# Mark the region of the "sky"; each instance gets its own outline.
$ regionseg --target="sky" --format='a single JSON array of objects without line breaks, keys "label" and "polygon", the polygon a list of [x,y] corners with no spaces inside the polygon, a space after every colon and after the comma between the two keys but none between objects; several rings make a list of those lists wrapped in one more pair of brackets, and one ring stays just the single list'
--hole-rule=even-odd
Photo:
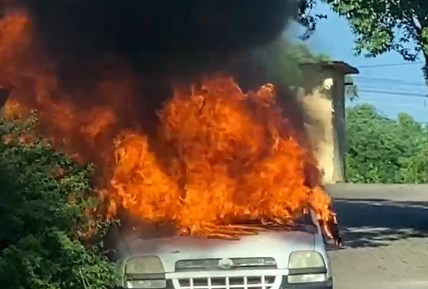
[{"label": "sky", "polygon": [[355,56],[353,51],[354,43],[354,37],[348,25],[347,20],[337,15],[331,11],[327,5],[323,5],[320,7],[321,13],[328,15],[327,19],[320,20],[315,33],[306,43],[313,52],[329,54],[335,60],[344,61],[355,67],[361,72],[353,77],[359,91],[359,99],[352,103],[348,103],[348,106],[357,103],[369,103],[375,106],[381,112],[389,117],[395,118],[399,112],[404,112],[410,114],[417,122],[428,123],[428,88],[424,83],[423,75],[421,69],[421,59],[413,63],[404,61],[398,53],[391,52],[374,58],[367,58],[363,56]]}]

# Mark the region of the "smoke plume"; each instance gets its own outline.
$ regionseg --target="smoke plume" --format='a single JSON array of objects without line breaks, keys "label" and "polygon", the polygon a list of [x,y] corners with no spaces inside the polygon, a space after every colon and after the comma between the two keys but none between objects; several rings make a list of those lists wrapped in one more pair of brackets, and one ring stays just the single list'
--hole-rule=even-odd
[{"label": "smoke plume", "polygon": [[[133,0],[118,1],[114,0],[63,0],[59,1],[39,0],[3,0],[3,11],[15,6],[24,7],[31,18],[32,35],[47,57],[61,93],[53,93],[52,97],[69,95],[71,101],[82,106],[91,107],[105,101],[92,91],[102,82],[108,79],[127,78],[131,74],[133,79],[132,99],[133,107],[141,107],[141,113],[148,122],[155,119],[154,113],[171,94],[171,85],[182,81],[186,87],[208,73],[219,72],[232,76],[238,80],[244,90],[255,88],[268,81],[262,67],[255,65],[253,52],[256,48],[263,47],[278,37],[296,11],[297,1],[291,0],[250,1],[242,0],[219,0],[215,1],[195,0],[149,0],[145,1]],[[33,48],[31,52],[46,67],[46,62]],[[121,100],[116,100],[117,105],[121,105],[124,96],[118,96]]]},{"label": "smoke plume", "polygon": [[295,10],[290,0],[251,1],[241,0],[232,1],[228,0],[206,1],[196,0],[150,0],[146,1],[130,0],[123,1],[111,0],[64,0],[60,1],[38,0],[18,0],[28,8],[33,18],[36,30],[49,54],[61,70],[63,78],[74,78],[87,70],[88,64],[98,61],[101,55],[114,54],[122,56],[138,71],[146,74],[181,77],[212,70],[221,70],[229,59],[235,59],[239,54],[270,42],[282,32],[288,20],[293,14]]}]

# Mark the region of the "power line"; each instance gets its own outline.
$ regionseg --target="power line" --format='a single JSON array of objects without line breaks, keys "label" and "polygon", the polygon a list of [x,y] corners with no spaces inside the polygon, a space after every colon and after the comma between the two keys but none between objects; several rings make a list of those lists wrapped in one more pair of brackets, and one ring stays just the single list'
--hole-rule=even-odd
[{"label": "power line", "polygon": [[369,104],[373,105],[378,108],[382,108],[397,109],[401,111],[402,112],[411,112],[413,113],[418,110],[428,110],[428,108],[424,105],[417,105],[419,106],[413,105],[407,105],[392,103],[385,104],[384,102],[378,100],[370,99],[371,100],[366,100],[358,102],[351,102],[346,104],[346,107],[351,107],[357,105],[365,104]]},{"label": "power line", "polygon": [[366,84],[361,84],[357,86],[356,87],[356,91],[364,90],[366,89],[373,90],[371,89],[385,91],[383,90],[398,92],[402,92],[406,94],[409,93],[414,94],[412,93],[423,94],[428,94],[428,87],[423,87],[425,88],[413,86],[409,87],[407,86],[403,86],[399,84],[394,85],[390,84],[384,84],[364,83]]},{"label": "power line", "polygon": [[358,92],[372,93],[383,94],[395,95],[406,96],[410,96],[424,98],[428,98],[428,92],[426,93],[414,93],[408,92],[392,91],[384,90],[366,89],[358,89]]},{"label": "power line", "polygon": [[[367,103],[371,103],[374,105],[382,107],[391,107],[399,108],[406,111],[413,111],[421,109],[428,110],[428,95],[420,94],[414,95],[416,94],[397,93],[397,92],[374,90],[363,90],[363,92],[368,94],[361,95],[356,99],[354,103],[363,102]],[[391,97],[395,96],[400,98],[391,100]],[[409,98],[414,99],[410,102]]]},{"label": "power line", "polygon": [[379,94],[373,94],[369,93],[365,95],[358,98],[351,102],[347,102],[346,106],[351,106],[360,104],[365,103],[373,104],[377,107],[382,107],[393,108],[398,109],[404,111],[410,111],[414,112],[419,111],[419,112],[428,110],[428,104],[427,100],[419,97],[417,101],[408,101],[405,97],[398,99],[394,99],[392,100],[386,96],[383,96]]},{"label": "power line", "polygon": [[366,65],[362,65],[356,67],[360,68],[369,68],[386,67],[401,66],[414,65],[423,64],[426,62],[422,61],[417,61],[419,62],[408,62],[402,63],[404,62],[398,63],[394,63],[382,64]]},{"label": "power line", "polygon": [[[386,95],[375,93],[368,92],[366,94],[359,96],[360,97],[354,100],[358,102],[374,101],[379,102],[379,101],[387,105],[410,106],[417,108],[422,101],[425,105],[425,102],[428,100],[421,97],[408,96],[398,97],[400,98],[395,98],[397,96]],[[392,100],[391,97],[394,97]]]},{"label": "power line", "polygon": [[428,85],[422,82],[412,82],[399,79],[379,78],[374,77],[370,77],[354,76],[353,79],[358,80],[362,80],[368,82],[386,82],[392,84],[400,84],[404,85],[415,86],[428,87]]}]

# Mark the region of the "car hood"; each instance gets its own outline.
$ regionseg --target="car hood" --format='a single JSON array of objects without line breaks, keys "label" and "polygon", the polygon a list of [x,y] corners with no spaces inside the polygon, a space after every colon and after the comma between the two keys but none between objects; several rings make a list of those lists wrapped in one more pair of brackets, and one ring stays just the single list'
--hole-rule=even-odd
[{"label": "car hood", "polygon": [[145,239],[136,237],[124,238],[121,251],[126,260],[128,257],[140,255],[154,255],[160,258],[164,266],[166,272],[173,272],[176,260],[223,258],[267,257],[275,258],[279,268],[287,268],[289,254],[293,251],[300,250],[314,250],[314,234],[304,231],[269,231],[250,236],[245,236],[238,240],[208,239],[195,237],[179,236],[161,238]]}]

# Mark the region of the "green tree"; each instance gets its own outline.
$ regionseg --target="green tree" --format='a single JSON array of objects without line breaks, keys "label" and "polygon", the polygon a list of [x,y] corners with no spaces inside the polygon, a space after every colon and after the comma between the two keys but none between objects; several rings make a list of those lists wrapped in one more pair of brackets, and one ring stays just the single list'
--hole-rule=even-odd
[{"label": "green tree", "polygon": [[377,112],[373,106],[366,104],[347,109],[346,114],[346,122],[347,146],[346,150],[347,180],[351,182],[372,183],[426,183],[428,176],[428,134],[426,128],[421,125],[408,115],[403,113],[398,115],[397,120],[391,119],[384,116]]},{"label": "green tree", "polygon": [[326,15],[321,14],[317,13],[313,13],[313,10],[315,10],[319,0],[302,0],[298,2],[299,4],[295,18],[296,22],[300,24],[301,26],[305,28],[304,33],[299,37],[303,40],[308,39],[315,30],[318,20],[327,18]]},{"label": "green tree", "polygon": [[[33,137],[31,132],[37,121],[35,114],[25,121],[10,121],[0,118],[0,202],[0,282],[4,288],[25,289],[61,289],[112,288],[116,280],[115,267],[105,257],[101,242],[107,223],[103,221],[96,221],[87,214],[88,210],[93,209],[96,204],[95,200],[88,195],[91,191],[89,180],[91,173],[91,167],[82,167],[63,154],[56,151],[43,139]],[[88,238],[88,231],[99,232]]]},{"label": "green tree", "polygon": [[359,0],[320,0],[329,4],[335,12],[347,19],[352,30],[356,37],[355,44],[355,50],[357,54],[362,54],[369,57],[375,57],[386,52],[393,51],[398,52],[406,61],[415,61],[420,54],[424,57],[423,73],[428,81],[428,57],[428,2],[421,0],[409,0],[405,1],[397,0],[392,0],[388,1],[382,0],[363,1]]}]

